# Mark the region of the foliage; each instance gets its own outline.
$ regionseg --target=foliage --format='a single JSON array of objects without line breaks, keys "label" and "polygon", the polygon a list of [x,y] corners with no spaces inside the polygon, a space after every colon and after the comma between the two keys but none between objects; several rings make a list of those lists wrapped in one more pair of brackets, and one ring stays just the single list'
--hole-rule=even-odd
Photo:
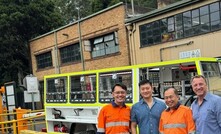
[{"label": "foliage", "polygon": [[19,75],[24,76],[31,73],[30,68],[29,58],[30,56],[28,48],[28,40],[38,35],[44,34],[49,31],[62,25],[63,23],[59,14],[54,11],[54,7],[53,3],[49,0],[0,0],[0,54],[0,78],[1,76],[0,83],[1,85],[6,82],[10,81],[14,81],[18,82]]},{"label": "foliage", "polygon": [[[91,14],[92,12],[91,0],[54,0],[56,6],[56,10],[64,17],[62,18],[65,22],[67,24],[71,23],[79,19],[78,18],[78,17],[82,18],[87,16]],[[79,12],[79,17],[78,15]]]}]

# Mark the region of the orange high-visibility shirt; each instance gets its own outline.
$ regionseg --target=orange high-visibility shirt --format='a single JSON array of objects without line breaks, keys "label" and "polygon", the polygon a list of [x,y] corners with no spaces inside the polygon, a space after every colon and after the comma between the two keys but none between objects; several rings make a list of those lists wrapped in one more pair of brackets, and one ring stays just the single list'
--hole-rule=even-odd
[{"label": "orange high-visibility shirt", "polygon": [[162,112],[160,120],[159,129],[160,133],[163,134],[195,134],[195,125],[192,114],[192,110],[188,107],[182,105],[178,105],[177,108],[178,109],[173,110],[167,109]]},{"label": "orange high-visibility shirt", "polygon": [[130,107],[125,105],[126,106],[120,107],[116,105],[116,104],[112,102],[112,104],[109,104],[105,106],[100,110],[98,118],[98,128],[97,132],[99,133],[112,134],[129,134],[130,130]]}]

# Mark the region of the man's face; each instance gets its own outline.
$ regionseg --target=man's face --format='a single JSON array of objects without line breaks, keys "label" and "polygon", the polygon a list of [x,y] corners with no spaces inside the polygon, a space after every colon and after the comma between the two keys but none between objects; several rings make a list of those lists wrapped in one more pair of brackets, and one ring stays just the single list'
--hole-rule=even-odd
[{"label": "man's face", "polygon": [[172,89],[167,89],[169,90],[165,91],[164,95],[164,99],[166,104],[169,108],[174,109],[176,106],[179,100],[179,96],[178,96],[174,93],[174,89],[170,88]]},{"label": "man's face", "polygon": [[116,86],[114,89],[114,93],[113,91],[112,95],[116,104],[118,105],[122,105],[123,103],[124,101],[125,103],[126,97],[126,93],[127,95],[126,91],[119,86]]},{"label": "man's face", "polygon": [[193,90],[197,96],[202,97],[204,97],[206,95],[207,89],[207,85],[204,79],[202,78],[194,78],[191,84],[193,89]]},{"label": "man's face", "polygon": [[143,84],[145,85],[141,85],[140,88],[140,92],[141,96],[145,99],[147,99],[151,97],[152,97],[153,89],[151,85],[149,84]]}]

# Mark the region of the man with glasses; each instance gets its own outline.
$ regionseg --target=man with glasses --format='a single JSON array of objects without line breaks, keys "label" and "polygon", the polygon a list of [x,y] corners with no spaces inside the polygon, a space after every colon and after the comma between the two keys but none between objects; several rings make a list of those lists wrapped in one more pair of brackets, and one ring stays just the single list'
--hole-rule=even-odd
[{"label": "man with glasses", "polygon": [[200,75],[197,75],[193,77],[190,82],[193,90],[197,96],[197,98],[191,105],[196,126],[196,134],[221,134],[221,97],[212,94],[208,92],[208,88],[206,80],[204,76]]},{"label": "man with glasses", "polygon": [[163,111],[161,115],[159,128],[160,134],[195,134],[195,126],[193,118],[191,109],[188,107],[181,105],[179,101],[179,97],[178,92],[175,88],[171,87],[169,88],[167,88],[164,92],[164,100],[168,107],[167,109]]},{"label": "man with glasses", "polygon": [[105,106],[100,110],[98,118],[98,127],[97,134],[129,134],[130,130],[130,107],[126,105],[125,104],[126,96],[127,92],[127,88],[125,85],[121,84],[115,84],[112,89],[112,95],[114,99],[111,103]]},{"label": "man with glasses", "polygon": [[142,98],[141,100],[132,106],[131,115],[131,130],[132,134],[137,134],[137,130],[136,128],[138,124],[140,134],[157,134],[159,133],[158,129],[160,116],[162,111],[167,108],[164,102],[158,99],[152,97],[153,91],[152,83],[147,80],[142,80],[139,84],[139,88],[140,94]]}]

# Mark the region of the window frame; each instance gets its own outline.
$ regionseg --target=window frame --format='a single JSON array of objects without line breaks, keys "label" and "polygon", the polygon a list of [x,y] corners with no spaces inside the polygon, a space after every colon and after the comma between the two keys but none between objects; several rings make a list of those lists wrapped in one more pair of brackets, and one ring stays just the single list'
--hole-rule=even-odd
[{"label": "window frame", "polygon": [[52,60],[52,56],[51,51],[47,51],[49,52],[42,53],[35,56],[36,57],[37,69],[44,69],[50,67],[54,66],[53,65]]},{"label": "window frame", "polygon": [[81,56],[80,47],[79,43],[74,43],[76,44],[70,44],[72,45],[65,46],[61,48],[59,48],[60,56],[61,65],[62,64],[68,63],[81,61]]},{"label": "window frame", "polygon": [[91,42],[91,57],[94,58],[95,58],[108,55],[111,54],[119,52],[119,46],[117,32],[113,32],[106,34],[92,39],[90,40]]}]

